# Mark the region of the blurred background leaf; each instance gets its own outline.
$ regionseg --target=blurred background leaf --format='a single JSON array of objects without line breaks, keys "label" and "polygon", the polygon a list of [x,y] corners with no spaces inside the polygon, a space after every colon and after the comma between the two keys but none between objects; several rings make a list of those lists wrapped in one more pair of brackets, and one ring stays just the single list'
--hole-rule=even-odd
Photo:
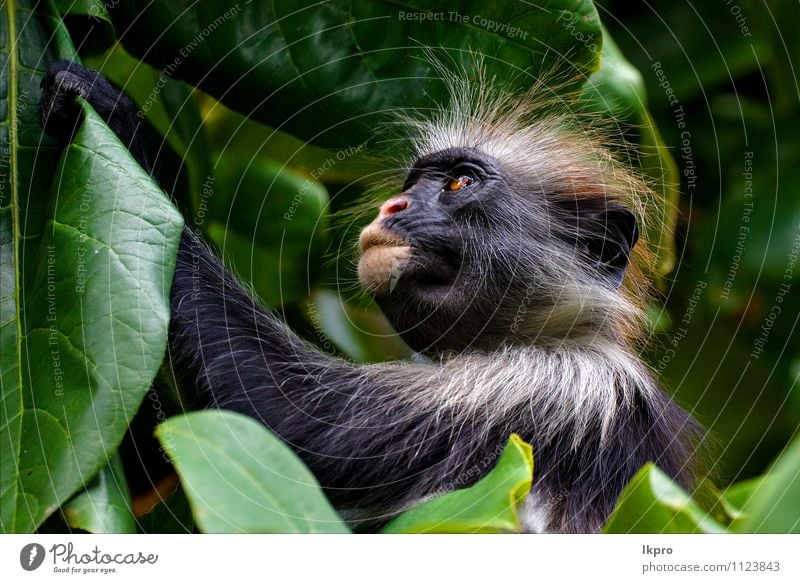
[{"label": "blurred background leaf", "polygon": [[[557,68],[569,75],[595,70],[601,33],[592,1],[552,0],[545,5],[470,0],[393,2],[382,0],[370,2],[289,0],[281,3],[254,2],[241,4],[228,0],[166,2],[134,1],[115,4],[110,12],[123,44],[132,54],[204,90],[237,111],[310,142],[341,147],[383,137],[374,133],[375,116],[393,108],[428,108],[445,100],[448,91],[425,55],[425,47],[435,47],[454,62],[470,63],[476,50],[484,54],[489,76],[514,77],[518,87],[528,85],[541,71]],[[516,31],[513,35],[469,20],[479,15],[491,22],[512,23]],[[428,13],[454,14],[444,27],[440,21],[418,17]],[[556,16],[570,17],[573,26],[567,29]]]}]

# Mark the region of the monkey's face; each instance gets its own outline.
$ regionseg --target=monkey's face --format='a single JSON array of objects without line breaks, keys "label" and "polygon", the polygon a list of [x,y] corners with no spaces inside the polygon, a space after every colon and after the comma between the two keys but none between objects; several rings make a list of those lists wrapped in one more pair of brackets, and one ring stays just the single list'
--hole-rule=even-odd
[{"label": "monkey's face", "polygon": [[409,173],[400,195],[391,198],[381,206],[378,217],[361,232],[359,274],[362,285],[376,300],[395,328],[412,348],[420,352],[457,351],[497,341],[497,329],[502,327],[501,308],[520,278],[492,269],[493,260],[517,244],[513,233],[493,231],[492,220],[497,221],[508,204],[498,204],[498,200],[510,197],[499,162],[472,149],[452,148],[418,159]]},{"label": "monkey's face", "polygon": [[616,296],[638,233],[632,212],[607,198],[601,186],[586,189],[577,178],[572,167],[560,167],[558,159],[531,171],[522,165],[510,170],[498,160],[472,148],[450,148],[422,157],[413,165],[400,194],[382,204],[377,218],[361,232],[359,274],[362,285],[375,299],[396,330],[412,348],[422,353],[460,352],[466,349],[493,349],[504,342],[558,339],[581,332],[584,321],[591,329],[608,299]]}]

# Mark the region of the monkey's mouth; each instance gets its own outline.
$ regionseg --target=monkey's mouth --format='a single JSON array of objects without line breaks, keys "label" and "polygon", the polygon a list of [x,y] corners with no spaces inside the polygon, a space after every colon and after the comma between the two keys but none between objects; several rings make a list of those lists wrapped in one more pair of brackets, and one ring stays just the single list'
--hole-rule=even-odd
[{"label": "monkey's mouth", "polygon": [[372,223],[361,232],[359,239],[360,250],[362,255],[366,254],[367,252],[376,248],[395,248],[410,247],[409,243],[406,239],[395,233],[379,225]]},{"label": "monkey's mouth", "polygon": [[359,278],[366,291],[376,297],[389,295],[402,280],[413,283],[413,288],[418,290],[449,285],[453,282],[452,269],[443,260],[428,253],[422,253],[407,239],[377,224],[372,223],[363,230],[359,239],[361,255],[358,267]]}]

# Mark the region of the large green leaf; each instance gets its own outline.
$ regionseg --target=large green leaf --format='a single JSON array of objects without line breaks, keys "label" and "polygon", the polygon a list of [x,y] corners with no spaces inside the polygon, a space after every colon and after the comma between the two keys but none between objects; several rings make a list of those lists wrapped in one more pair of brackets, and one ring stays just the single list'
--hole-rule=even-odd
[{"label": "large green leaf", "polygon": [[405,512],[385,526],[382,533],[482,533],[515,532],[520,530],[517,508],[530,490],[533,470],[533,460],[531,446],[523,441],[516,435],[512,435],[505,449],[493,470],[473,486],[435,498]]},{"label": "large green leaf", "polygon": [[602,532],[609,533],[665,534],[670,533],[725,533],[725,528],[708,515],[691,497],[656,466],[649,462],[637,473],[623,491],[612,514]]},{"label": "large green leaf", "polygon": [[800,438],[796,438],[790,446],[780,456],[763,480],[755,483],[743,505],[741,519],[734,522],[732,529],[742,532],[769,533],[800,533]]},{"label": "large green leaf", "polygon": [[258,422],[239,414],[223,411],[202,411],[168,419],[157,428],[156,435],[174,463],[191,506],[196,524],[203,532],[222,533],[268,533],[349,532],[323,494],[315,478],[290,449]]},{"label": "large green leaf", "polygon": [[304,139],[330,145],[353,145],[375,138],[375,116],[391,108],[428,108],[445,100],[448,93],[425,54],[424,47],[434,47],[446,54],[445,63],[470,61],[470,51],[483,53],[488,73],[504,79],[515,73],[517,86],[528,86],[543,68],[553,69],[557,61],[562,72],[585,73],[596,68],[601,36],[596,10],[590,0],[548,0],[537,3],[472,0],[378,0],[369,2],[290,0],[279,2],[237,2],[233,0],[136,0],[114,4],[110,14],[126,48],[133,54],[207,91],[230,107]]},{"label": "large green leaf", "polygon": [[28,533],[100,471],[116,448],[163,358],[169,313],[168,294],[182,220],[157,187],[91,109],[85,107],[85,120],[72,145],[61,153],[41,131],[38,121],[39,82],[49,61],[74,55],[63,30],[40,2],[34,12],[27,1],[4,3],[0,16],[3,69],[0,84],[1,137],[0,168],[0,359],[2,402],[0,416],[0,531]]},{"label": "large green leaf", "polygon": [[84,491],[64,505],[64,515],[70,527],[93,533],[136,533],[136,527],[124,473],[119,456],[115,454],[110,462]]}]

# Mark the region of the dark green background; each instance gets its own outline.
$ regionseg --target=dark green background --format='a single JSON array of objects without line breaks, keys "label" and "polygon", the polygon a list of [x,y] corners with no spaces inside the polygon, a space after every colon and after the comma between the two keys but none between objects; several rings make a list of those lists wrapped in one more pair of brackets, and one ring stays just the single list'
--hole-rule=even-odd
[{"label": "dark green background", "polygon": [[[796,30],[800,7],[792,1],[681,2],[632,3],[617,1],[599,3],[599,14],[628,59],[640,69],[647,87],[649,108],[683,175],[677,236],[678,262],[665,291],[666,314],[671,324],[653,338],[650,360],[657,366],[666,358],[670,361],[663,372],[667,386],[711,431],[715,443],[713,459],[723,483],[759,473],[797,430],[800,422],[800,329],[800,263],[790,278],[784,277],[794,242],[800,233],[800,105],[797,70],[800,59],[800,37]],[[688,130],[696,178],[693,189],[684,173],[689,163],[681,158],[682,132]],[[757,358],[750,357],[774,306],[781,308]],[[652,65],[659,63],[679,103],[671,105]],[[746,197],[745,156],[752,152],[752,197]],[[686,128],[679,129],[674,109],[684,108]],[[745,36],[735,15],[738,7],[751,36]],[[681,321],[689,313],[691,321],[682,340]],[[737,250],[741,226],[750,227],[745,239]],[[790,285],[782,302],[776,301],[782,284]],[[669,360],[670,340],[677,340],[674,356]],[[748,222],[744,222],[746,204],[753,202]],[[700,293],[694,313],[692,298]]]}]

